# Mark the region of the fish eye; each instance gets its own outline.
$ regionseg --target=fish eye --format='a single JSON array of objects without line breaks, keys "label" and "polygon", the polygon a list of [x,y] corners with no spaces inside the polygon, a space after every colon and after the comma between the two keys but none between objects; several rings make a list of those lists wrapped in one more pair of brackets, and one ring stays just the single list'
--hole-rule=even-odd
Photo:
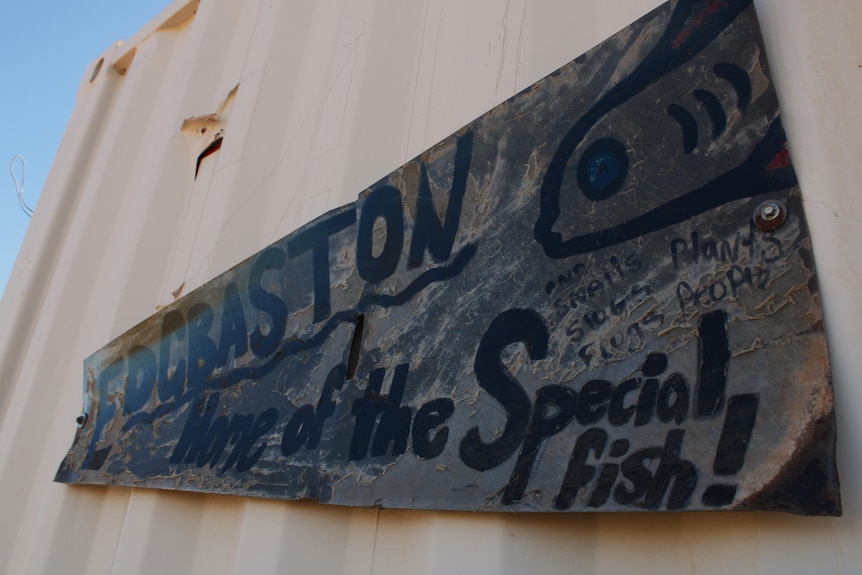
[{"label": "fish eye", "polygon": [[584,196],[593,201],[598,201],[607,199],[620,189],[627,176],[629,168],[629,161],[625,146],[616,139],[604,138],[596,141],[589,146],[582,156],[577,169],[577,178],[578,184]]}]

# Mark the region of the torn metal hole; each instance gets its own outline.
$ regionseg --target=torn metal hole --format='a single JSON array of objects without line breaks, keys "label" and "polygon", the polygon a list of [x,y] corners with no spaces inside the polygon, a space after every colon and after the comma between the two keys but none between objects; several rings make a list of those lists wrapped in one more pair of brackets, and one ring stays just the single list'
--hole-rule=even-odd
[{"label": "torn metal hole", "polygon": [[362,344],[364,329],[364,314],[357,314],[355,317],[355,327],[349,353],[346,377],[347,380],[353,379],[355,375],[359,360]]},{"label": "torn metal hole", "polygon": [[213,154],[219,150],[222,144],[223,136],[219,136],[208,146],[204,150],[198,157],[196,163],[195,176],[196,180],[202,161],[207,157]]}]

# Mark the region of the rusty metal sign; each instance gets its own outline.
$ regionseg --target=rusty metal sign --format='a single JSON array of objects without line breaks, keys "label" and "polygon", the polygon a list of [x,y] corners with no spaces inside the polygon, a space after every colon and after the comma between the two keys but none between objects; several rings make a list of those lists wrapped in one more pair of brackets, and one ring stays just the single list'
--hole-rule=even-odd
[{"label": "rusty metal sign", "polygon": [[314,498],[326,503],[404,508],[505,511],[769,509],[823,515],[840,514],[830,373],[810,238],[751,1],[682,0],[665,4],[604,43],[495,108],[362,193],[357,201],[313,221],[157,313],[88,358],[84,363],[85,407],[73,445],[57,474],[58,482],[137,486],[287,499]]}]

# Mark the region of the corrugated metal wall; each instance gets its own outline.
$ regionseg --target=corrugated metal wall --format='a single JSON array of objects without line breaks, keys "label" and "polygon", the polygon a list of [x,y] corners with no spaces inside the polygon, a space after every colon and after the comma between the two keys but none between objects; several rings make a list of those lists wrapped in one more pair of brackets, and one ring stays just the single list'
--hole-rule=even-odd
[{"label": "corrugated metal wall", "polygon": [[[82,359],[174,298],[172,292],[187,292],[321,213],[354,200],[359,191],[450,133],[655,7],[659,0],[303,0],[179,0],[125,45],[110,48],[84,73],[76,107],[0,308],[0,567],[8,573],[626,573],[858,573],[862,568],[861,410],[862,326],[862,195],[862,112],[862,5],[856,0],[760,0],[756,1],[809,218],[821,282],[834,371],[845,516],[839,519],[804,518],[774,513],[511,515],[377,510],[116,488],[71,487],[50,482],[71,440],[81,405]],[[181,128],[184,119],[219,112],[225,134],[222,150],[203,161],[195,180],[195,161],[213,135]]]}]

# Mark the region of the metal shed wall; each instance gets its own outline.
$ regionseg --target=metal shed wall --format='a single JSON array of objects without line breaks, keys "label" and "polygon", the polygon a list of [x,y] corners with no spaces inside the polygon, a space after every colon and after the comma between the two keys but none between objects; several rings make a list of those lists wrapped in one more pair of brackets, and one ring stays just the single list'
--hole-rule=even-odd
[{"label": "metal shed wall", "polygon": [[[84,74],[74,112],[0,306],[0,567],[7,573],[524,573],[858,573],[862,564],[862,476],[858,463],[862,445],[862,393],[855,379],[862,370],[862,319],[859,186],[862,181],[862,117],[857,104],[862,86],[862,5],[855,0],[756,0],[757,6],[812,231],[833,365],[839,432],[839,458],[845,516],[837,519],[805,518],[774,513],[503,515],[357,509],[139,489],[74,487],[52,483],[53,473],[69,445],[81,406],[81,360],[174,298],[172,293],[188,292],[316,216],[355,199],[357,192],[490,108],[565,63],[659,4],[659,0],[302,0],[178,0],[128,42],[108,49]],[[222,150],[203,161],[195,180],[195,161],[212,136],[180,130],[184,119],[219,112],[225,134]]]}]

